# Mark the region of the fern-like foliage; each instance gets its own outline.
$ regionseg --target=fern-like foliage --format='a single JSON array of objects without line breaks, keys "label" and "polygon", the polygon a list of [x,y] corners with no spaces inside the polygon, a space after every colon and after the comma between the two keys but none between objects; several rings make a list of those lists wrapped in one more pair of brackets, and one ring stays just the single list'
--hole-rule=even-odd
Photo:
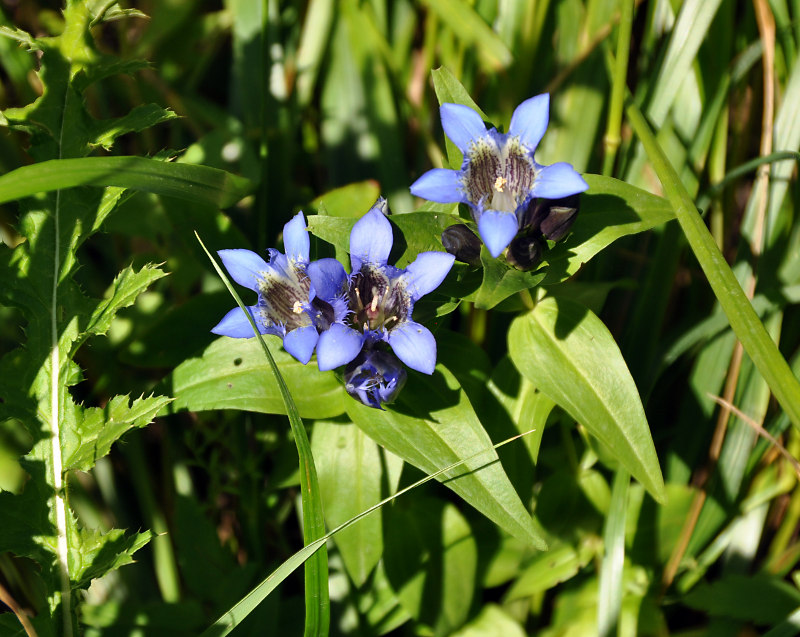
[{"label": "fern-like foliage", "polygon": [[[0,248],[0,304],[18,307],[26,320],[24,343],[0,359],[0,421],[19,423],[26,428],[34,444],[19,464],[30,476],[21,493],[0,492],[0,550],[31,558],[40,565],[47,600],[34,622],[38,635],[74,635],[76,624],[74,606],[76,591],[109,571],[131,561],[133,552],[150,540],[150,532],[127,535],[119,529],[103,534],[79,526],[70,508],[70,496],[65,477],[70,470],[88,471],[128,429],[147,425],[169,399],[162,397],[114,397],[102,408],[85,408],[74,401],[68,388],[82,379],[80,370],[73,360],[76,352],[88,337],[105,333],[118,310],[132,304],[138,295],[164,274],[158,267],[127,268],[116,277],[103,300],[89,299],[72,280],[79,246],[93,234],[119,203],[123,188],[81,188],[52,192],[20,202],[19,232],[26,240],[14,249]],[[146,66],[143,62],[123,62],[98,53],[89,30],[93,19],[85,3],[74,0],[66,3],[64,32],[57,37],[34,38],[22,32],[5,30],[1,35],[13,37],[40,58],[41,97],[24,108],[8,109],[0,117],[1,124],[30,134],[30,155],[37,161],[85,157],[98,147],[109,149],[118,135],[140,130],[174,117],[173,113],[154,105],[138,106],[126,116],[111,120],[95,120],[86,109],[83,92],[97,80],[122,72],[128,73]]]}]

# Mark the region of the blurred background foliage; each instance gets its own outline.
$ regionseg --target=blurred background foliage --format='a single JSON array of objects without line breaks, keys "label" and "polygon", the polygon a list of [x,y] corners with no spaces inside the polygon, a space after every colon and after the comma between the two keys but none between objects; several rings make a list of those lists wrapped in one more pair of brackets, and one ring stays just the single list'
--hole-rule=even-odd
[{"label": "blurred background foliage", "polygon": [[[627,126],[612,164],[603,164],[615,142],[605,136],[621,3],[616,0],[225,0],[146,0],[124,4],[150,17],[129,16],[94,29],[100,48],[125,59],[145,58],[152,67],[132,76],[112,76],[87,90],[87,104],[96,117],[112,117],[149,101],[173,109],[181,118],[118,140],[117,154],[154,155],[168,149],[185,161],[219,167],[255,181],[254,193],[226,212],[143,193],[132,195],[82,249],[78,281],[88,293],[100,298],[116,272],[128,264],[163,263],[169,273],[116,320],[107,339],[94,339],[77,357],[85,377],[73,394],[87,405],[102,405],[110,396],[162,389],[172,369],[213,342],[209,329],[232,304],[192,235],[196,229],[211,248],[267,248],[296,210],[358,217],[383,193],[396,215],[416,208],[407,186],[426,169],[443,165],[444,143],[430,71],[444,65],[461,81],[492,122],[505,126],[519,101],[549,90],[552,122],[536,155],[541,164],[568,160],[581,172],[605,172],[660,195],[660,185]],[[625,511],[623,593],[617,625],[606,634],[673,635],[795,634],[800,600],[800,492],[797,488],[800,436],[774,404],[762,379],[743,356],[675,222],[648,233],[619,240],[562,288],[598,313],[616,337],[642,396],[667,486],[668,501],[659,506],[635,483],[621,500],[612,496],[614,462],[594,440],[527,388],[506,357],[509,314],[477,310],[466,303],[442,322],[441,357],[468,382],[487,388],[516,424],[540,425],[537,438],[504,448],[500,454],[512,481],[550,535],[551,550],[540,554],[506,535],[442,486],[432,483],[384,508],[369,531],[350,530],[331,545],[332,635],[596,635],[604,532]],[[800,148],[800,2],[796,0],[645,0],[636,4],[627,81],[633,96],[656,129],[659,141],[708,220],[717,241],[796,374],[800,368],[800,231],[795,161],[773,161],[770,184],[760,191],[755,166],[730,176],[731,170],[755,158]],[[297,459],[284,416],[228,411],[175,413],[125,437],[91,474],[71,475],[72,502],[82,522],[94,528],[153,529],[159,535],[126,567],[92,584],[81,612],[87,635],[196,635],[299,547]],[[308,420],[330,527],[422,474],[380,450],[342,417]],[[303,623],[302,577],[288,580],[237,630],[237,634],[300,634]],[[0,36],[0,108],[26,105],[40,93],[35,56]],[[2,0],[0,22],[40,36],[60,33],[60,2]],[[32,563],[0,553],[0,578],[22,603],[37,597],[30,589]],[[30,163],[22,136],[0,134],[0,172]],[[23,327],[14,309],[0,308],[0,352],[20,342]],[[380,476],[362,503],[346,496],[353,475],[370,475]],[[15,205],[0,205],[1,240],[15,245]],[[499,440],[507,430],[473,399],[488,431]],[[722,410],[712,397],[724,396],[747,416]],[[26,446],[2,423],[7,448]]]}]

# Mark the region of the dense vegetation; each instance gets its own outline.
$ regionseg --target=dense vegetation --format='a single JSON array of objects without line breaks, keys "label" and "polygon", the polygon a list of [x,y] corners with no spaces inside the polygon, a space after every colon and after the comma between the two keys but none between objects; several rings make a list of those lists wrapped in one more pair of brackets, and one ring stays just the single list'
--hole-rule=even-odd
[{"label": "dense vegetation", "polygon": [[[800,632],[800,312],[800,197],[796,177],[800,145],[800,3],[796,0],[338,0],[140,0],[7,1],[0,3],[0,452],[0,635],[424,635],[474,637],[621,635],[792,635]],[[237,249],[258,273],[250,284],[233,261]],[[527,177],[488,168],[511,156]],[[240,303],[255,307],[252,338],[242,322]],[[326,350],[335,333],[358,341]],[[288,334],[307,327],[301,349]]]}]

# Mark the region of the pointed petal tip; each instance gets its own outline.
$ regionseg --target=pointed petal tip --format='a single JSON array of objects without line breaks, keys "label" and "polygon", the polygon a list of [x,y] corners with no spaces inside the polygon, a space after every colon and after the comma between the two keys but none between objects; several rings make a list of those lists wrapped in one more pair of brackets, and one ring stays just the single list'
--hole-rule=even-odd
[{"label": "pointed petal tip", "polygon": [[509,244],[518,232],[518,221],[514,213],[489,210],[485,210],[478,221],[478,227],[480,235],[486,246],[493,258],[497,258]]}]

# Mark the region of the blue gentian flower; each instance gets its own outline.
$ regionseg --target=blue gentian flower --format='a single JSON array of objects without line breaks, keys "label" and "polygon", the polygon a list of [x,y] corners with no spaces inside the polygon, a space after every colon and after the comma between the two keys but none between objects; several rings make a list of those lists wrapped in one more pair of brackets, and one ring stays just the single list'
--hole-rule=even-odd
[{"label": "blue gentian flower", "polygon": [[[231,277],[238,283],[257,292],[258,304],[247,308],[261,333],[281,336],[285,350],[303,364],[308,363],[316,347],[318,351],[318,365],[321,370],[332,369],[353,359],[361,349],[362,335],[343,323],[349,312],[346,305],[347,277],[342,266],[332,259],[325,259],[309,264],[309,239],[303,215],[301,211],[284,226],[285,255],[274,249],[269,249],[269,263],[250,250],[240,249],[220,250],[218,254]],[[237,338],[248,338],[254,335],[250,323],[242,310],[237,307],[230,311],[211,331],[216,334]]]},{"label": "blue gentian flower", "polygon": [[467,106],[448,103],[442,105],[440,111],[443,129],[449,138],[464,153],[461,170],[433,169],[421,176],[411,187],[412,194],[439,203],[465,203],[469,205],[481,236],[493,258],[499,256],[518,232],[525,210],[533,198],[557,199],[588,190],[588,184],[570,164],[561,161],[546,167],[535,162],[534,153],[549,123],[549,94],[541,94],[523,102],[514,110],[508,133],[502,134],[493,128],[487,130],[479,114]]},{"label": "blue gentian flower", "polygon": [[345,368],[344,379],[346,391],[353,397],[370,407],[382,409],[382,404],[392,403],[406,382],[407,374],[400,361],[391,353],[379,350],[365,349]]},{"label": "blue gentian flower", "polygon": [[443,252],[422,252],[406,268],[400,269],[387,264],[393,241],[391,225],[384,213],[387,208],[386,200],[382,198],[353,226],[350,237],[351,273],[349,281],[348,300],[351,312],[349,323],[363,334],[364,343],[368,348],[378,341],[386,341],[398,358],[410,368],[432,375],[436,362],[436,342],[429,330],[411,319],[414,302],[440,285],[450,270],[454,261],[453,255]]}]

